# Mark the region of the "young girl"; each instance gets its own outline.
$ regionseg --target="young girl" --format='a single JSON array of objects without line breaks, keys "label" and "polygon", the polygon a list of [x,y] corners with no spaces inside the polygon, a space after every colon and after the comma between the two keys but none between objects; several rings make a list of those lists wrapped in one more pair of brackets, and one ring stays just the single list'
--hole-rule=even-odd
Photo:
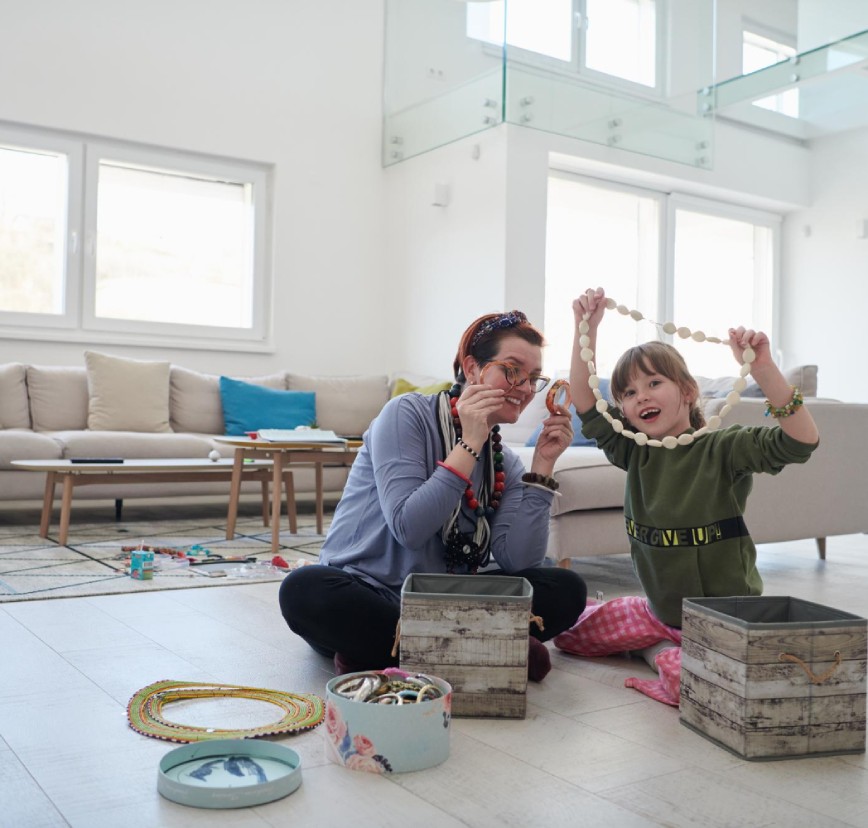
[{"label": "young girl", "polygon": [[[805,463],[818,444],[818,430],[797,389],[790,387],[772,359],[767,335],[740,327],[729,331],[729,344],[738,363],[744,363],[747,349],[753,350],[750,372],[768,397],[769,413],[776,418],[777,427],[745,427],[736,425],[705,433],[672,449],[646,444],[691,433],[705,425],[698,386],[675,347],[655,341],[629,349],[618,361],[611,376],[609,414],[638,440],[618,432],[600,410],[589,383],[590,371],[584,356],[596,349],[596,332],[607,305],[603,289],[589,290],[572,304],[577,323],[570,378],[572,400],[582,421],[582,434],[595,439],[610,461],[627,472],[624,512],[634,568],[647,597],[627,597],[588,607],[572,628],[555,638],[556,647],[583,656],[597,656],[639,650],[660,677],[656,682],[630,679],[625,683],[659,700],[679,705],[681,604],[683,598],[762,594],[762,581],[756,566],[756,550],[742,516],[755,472],[778,473],[787,463]],[[578,331],[585,320],[587,333]]]}]

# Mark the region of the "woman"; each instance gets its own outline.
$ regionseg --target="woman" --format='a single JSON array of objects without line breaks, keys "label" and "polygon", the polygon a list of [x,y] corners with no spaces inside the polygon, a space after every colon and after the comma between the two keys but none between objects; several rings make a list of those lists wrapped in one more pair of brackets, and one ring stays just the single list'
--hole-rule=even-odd
[{"label": "woman", "polygon": [[543,565],[547,544],[550,507],[557,485],[551,476],[556,459],[572,441],[571,416],[563,409],[545,419],[528,474],[517,456],[500,441],[499,423],[514,423],[533,397],[549,381],[540,375],[543,338],[521,311],[481,316],[464,332],[454,363],[455,386],[436,395],[406,394],[389,401],[367,431],[320,554],[321,564],[291,571],[280,588],[280,608],[289,627],[323,655],[334,656],[337,673],[397,665],[398,659],[391,654],[400,610],[400,590],[408,573],[473,573],[493,563],[494,572],[526,578],[533,587],[532,612],[543,619],[544,630],[530,629],[529,678],[540,681],[550,669],[549,652],[542,642],[571,627],[585,607],[586,585],[575,572]]}]

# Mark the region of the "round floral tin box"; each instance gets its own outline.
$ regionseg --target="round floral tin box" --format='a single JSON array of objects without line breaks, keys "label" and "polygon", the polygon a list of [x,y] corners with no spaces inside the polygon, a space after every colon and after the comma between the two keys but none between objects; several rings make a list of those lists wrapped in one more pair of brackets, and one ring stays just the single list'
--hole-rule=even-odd
[{"label": "round floral tin box", "polygon": [[357,672],[334,677],[326,686],[325,720],[322,729],[326,743],[326,755],[332,761],[350,769],[375,773],[395,773],[421,770],[442,763],[449,755],[452,698],[452,686],[438,677],[410,673],[394,668],[383,671]]}]

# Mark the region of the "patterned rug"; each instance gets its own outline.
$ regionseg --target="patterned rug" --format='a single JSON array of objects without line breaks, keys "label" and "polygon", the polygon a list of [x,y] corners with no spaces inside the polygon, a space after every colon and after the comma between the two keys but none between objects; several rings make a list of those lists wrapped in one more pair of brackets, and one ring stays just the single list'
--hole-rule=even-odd
[{"label": "patterned rug", "polygon": [[[124,507],[132,519],[115,522],[106,510],[87,509],[75,510],[66,547],[38,536],[38,515],[0,515],[0,602],[127,593],[281,580],[288,570],[272,564],[271,529],[264,527],[260,514],[239,514],[235,539],[226,540],[225,507],[187,509],[189,516],[183,516],[181,507]],[[315,515],[299,510],[297,535],[290,533],[284,516],[278,554],[290,567],[316,562],[324,537],[316,532]],[[154,576],[149,580],[135,580],[128,575],[130,549],[141,547],[170,549],[194,561],[210,561],[192,565],[171,554],[155,553]],[[251,562],[227,560],[231,558],[253,558]],[[331,516],[326,514],[324,532]]]}]

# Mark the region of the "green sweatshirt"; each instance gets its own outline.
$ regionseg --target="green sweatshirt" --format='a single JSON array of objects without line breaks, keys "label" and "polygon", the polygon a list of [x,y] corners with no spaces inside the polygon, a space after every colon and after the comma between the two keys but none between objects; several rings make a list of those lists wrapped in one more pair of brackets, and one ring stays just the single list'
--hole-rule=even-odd
[{"label": "green sweatshirt", "polygon": [[756,548],[741,519],[756,472],[777,474],[789,463],[805,463],[816,447],[792,439],[779,427],[748,427],[736,425],[707,434],[689,445],[670,450],[639,445],[615,433],[600,413],[593,409],[581,415],[583,435],[594,439],[612,464],[627,471],[624,511],[634,569],[644,589],[653,613],[668,626],[681,627],[682,598],[762,594],[763,583],[756,566]]}]

